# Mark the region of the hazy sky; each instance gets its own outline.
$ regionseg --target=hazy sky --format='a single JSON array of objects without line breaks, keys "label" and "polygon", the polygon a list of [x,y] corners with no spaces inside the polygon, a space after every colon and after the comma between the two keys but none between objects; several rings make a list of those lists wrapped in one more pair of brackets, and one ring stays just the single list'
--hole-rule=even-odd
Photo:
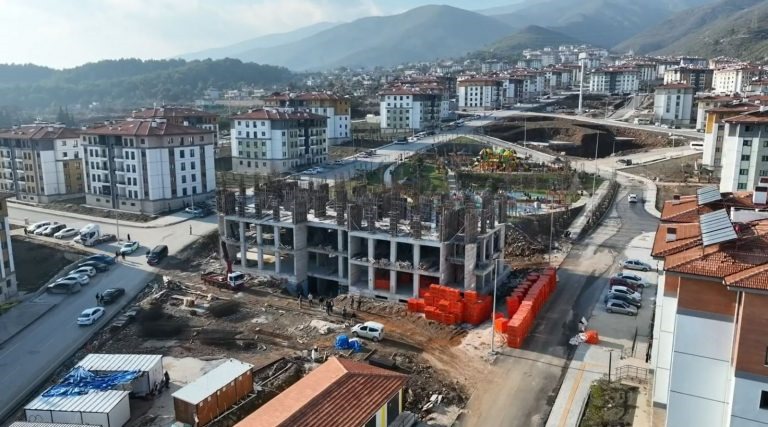
[{"label": "hazy sky", "polygon": [[76,66],[87,62],[128,57],[149,58],[166,58],[185,53],[229,44],[266,34],[283,32],[322,21],[349,21],[363,16],[394,14],[420,5],[438,3],[475,10],[509,4],[516,0],[451,0],[436,2],[421,0],[0,0],[0,63],[32,63],[60,68]]}]

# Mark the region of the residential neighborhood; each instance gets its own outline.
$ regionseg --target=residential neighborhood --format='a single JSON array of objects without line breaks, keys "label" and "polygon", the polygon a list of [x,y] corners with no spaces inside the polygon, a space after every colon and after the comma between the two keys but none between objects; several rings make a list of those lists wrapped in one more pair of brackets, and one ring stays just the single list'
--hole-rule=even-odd
[{"label": "residential neighborhood", "polygon": [[[450,2],[446,5],[368,1],[263,4],[238,0],[191,4],[175,11],[162,4],[96,4],[76,10],[41,0],[8,0],[0,69],[0,326],[0,427],[246,427],[269,426],[420,427],[768,426],[768,335],[764,334],[768,260],[768,63],[763,44],[768,5],[758,0],[602,1],[577,6],[567,0]],[[37,16],[39,32],[22,27],[28,16]]]}]

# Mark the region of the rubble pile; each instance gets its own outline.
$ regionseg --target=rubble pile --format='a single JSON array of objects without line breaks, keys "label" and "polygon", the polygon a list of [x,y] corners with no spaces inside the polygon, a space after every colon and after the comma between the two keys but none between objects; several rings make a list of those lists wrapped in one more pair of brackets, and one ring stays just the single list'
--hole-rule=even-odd
[{"label": "rubble pile", "polygon": [[428,364],[420,362],[417,357],[403,353],[395,353],[392,357],[398,367],[408,372],[410,376],[407,386],[405,409],[416,414],[427,415],[438,404],[445,406],[455,405],[463,407],[467,399],[467,392],[459,382],[445,380],[435,372],[434,368]]},{"label": "rubble pile", "polygon": [[545,254],[547,250],[542,243],[534,241],[528,236],[516,227],[506,227],[505,248],[505,257],[531,257],[537,255]]}]

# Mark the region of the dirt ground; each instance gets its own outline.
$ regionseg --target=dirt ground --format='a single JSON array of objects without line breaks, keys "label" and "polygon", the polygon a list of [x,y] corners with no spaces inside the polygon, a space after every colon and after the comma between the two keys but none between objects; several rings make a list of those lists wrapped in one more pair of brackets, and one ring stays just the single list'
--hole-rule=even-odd
[{"label": "dirt ground", "polygon": [[[672,146],[672,141],[663,133],[621,127],[601,125],[551,117],[516,117],[512,116],[501,122],[497,122],[486,127],[487,134],[510,142],[529,141],[536,142],[559,141],[570,142],[575,144],[557,148],[558,152],[565,152],[568,156],[594,157],[596,143],[598,150],[598,157],[605,157],[610,155],[614,152],[622,154],[630,154],[656,148]],[[678,138],[675,144],[688,143],[682,138]]]},{"label": "dirt ground", "polygon": [[661,211],[666,200],[671,200],[674,195],[695,195],[697,189],[708,184],[657,184],[656,208]]},{"label": "dirt ground", "polygon": [[19,292],[35,292],[44,284],[53,277],[64,267],[75,261],[82,254],[75,251],[68,252],[57,246],[52,246],[21,236],[13,235],[12,241]]},{"label": "dirt ground", "polygon": [[701,164],[702,154],[699,153],[688,156],[656,162],[646,165],[641,165],[623,169],[622,171],[636,175],[639,175],[656,181],[668,183],[680,183],[698,181],[705,185],[708,181],[717,182],[708,175],[702,174],[699,178],[699,173],[696,169]]}]

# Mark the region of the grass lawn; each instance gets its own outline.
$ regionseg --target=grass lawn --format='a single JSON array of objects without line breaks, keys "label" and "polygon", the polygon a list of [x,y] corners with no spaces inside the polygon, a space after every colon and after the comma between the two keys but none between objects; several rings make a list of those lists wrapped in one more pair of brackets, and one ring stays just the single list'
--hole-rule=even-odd
[{"label": "grass lawn", "polygon": [[[419,189],[423,192],[444,192],[448,191],[448,185],[446,176],[438,172],[435,165],[424,163],[422,167],[421,179],[418,179]],[[415,162],[408,161],[396,167],[393,173],[393,182],[399,182],[407,178],[413,185],[417,180],[417,168]]]},{"label": "grass lawn", "polygon": [[581,421],[578,427],[628,426],[632,427],[638,394],[638,389],[635,387],[615,382],[609,382],[605,380],[599,380],[592,384],[586,408]]}]

